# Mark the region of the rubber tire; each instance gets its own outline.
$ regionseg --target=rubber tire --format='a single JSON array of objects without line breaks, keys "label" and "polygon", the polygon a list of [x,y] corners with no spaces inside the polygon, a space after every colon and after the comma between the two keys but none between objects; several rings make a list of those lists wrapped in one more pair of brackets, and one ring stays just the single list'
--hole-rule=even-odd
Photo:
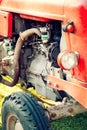
[{"label": "rubber tire", "polygon": [[2,130],[6,130],[6,125],[8,114],[14,114],[18,119],[22,125],[23,129],[26,130],[51,130],[48,119],[44,112],[43,108],[38,104],[37,99],[34,98],[31,94],[24,92],[17,92],[15,93],[14,93],[5,98],[5,99],[2,106]]}]

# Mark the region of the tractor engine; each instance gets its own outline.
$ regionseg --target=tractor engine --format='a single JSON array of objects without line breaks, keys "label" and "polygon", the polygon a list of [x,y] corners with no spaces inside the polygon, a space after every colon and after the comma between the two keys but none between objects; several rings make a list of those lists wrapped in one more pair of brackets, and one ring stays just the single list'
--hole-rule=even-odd
[{"label": "tractor engine", "polygon": [[[23,27],[21,23],[21,27],[15,22],[16,26],[15,24],[16,28],[14,30],[16,34],[17,35],[14,35],[13,39],[4,38],[0,43],[0,58],[1,56],[0,62],[1,66],[0,67],[0,71],[1,75],[8,75],[14,78],[15,73],[16,73],[15,79],[16,81],[18,80],[21,84],[21,86],[28,88],[32,86],[34,87],[37,92],[47,97],[53,99],[51,100],[55,100],[62,97],[58,95],[61,95],[54,89],[49,87],[47,83],[46,77],[48,74],[52,74],[58,76],[58,67],[57,58],[59,51],[60,53],[60,48],[61,30],[61,23],[60,21],[42,22],[29,21],[29,26],[31,27],[28,27],[28,22],[26,21],[21,22],[26,24],[23,25]],[[40,36],[39,37],[36,33],[28,37],[30,38],[24,40],[20,50],[20,54],[17,54],[14,54],[16,49],[20,45],[17,45],[16,40],[17,42],[18,34],[22,31],[29,29],[36,29],[40,32]],[[19,72],[16,72],[17,70],[17,66],[14,65],[17,59],[17,55],[19,55],[18,63],[19,65]],[[20,33],[20,37],[22,37],[21,35]],[[25,27],[26,25],[26,29]]]}]

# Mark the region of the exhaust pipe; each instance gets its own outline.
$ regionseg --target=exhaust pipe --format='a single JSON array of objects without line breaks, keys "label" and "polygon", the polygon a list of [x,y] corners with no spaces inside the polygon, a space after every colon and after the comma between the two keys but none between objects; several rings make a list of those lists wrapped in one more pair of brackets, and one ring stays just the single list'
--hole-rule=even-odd
[{"label": "exhaust pipe", "polygon": [[0,78],[0,81],[4,84],[11,87],[17,84],[17,83],[19,79],[19,60],[22,44],[23,46],[24,41],[28,39],[28,37],[34,34],[37,34],[38,36],[42,36],[41,35],[40,31],[36,28],[31,28],[33,29],[29,29],[21,33],[20,34],[20,35],[17,41],[14,54],[14,76],[12,77],[14,77],[12,82],[10,82],[2,78]]}]

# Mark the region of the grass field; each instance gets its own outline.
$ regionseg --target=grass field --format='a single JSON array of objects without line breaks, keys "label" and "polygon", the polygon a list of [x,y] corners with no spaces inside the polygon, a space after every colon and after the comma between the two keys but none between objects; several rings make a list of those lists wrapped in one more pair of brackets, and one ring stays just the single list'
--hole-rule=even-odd
[{"label": "grass field", "polygon": [[52,130],[87,130],[87,112],[85,113],[84,113],[71,117],[69,117],[57,120],[57,121],[52,122]]},{"label": "grass field", "polygon": [[1,123],[0,125],[0,130],[2,130]]},{"label": "grass field", "polygon": [[[52,129],[53,130],[87,130],[87,113],[83,113],[72,117],[69,117],[61,119],[54,121],[51,123]],[[1,123],[0,125],[0,130],[2,130]]]}]

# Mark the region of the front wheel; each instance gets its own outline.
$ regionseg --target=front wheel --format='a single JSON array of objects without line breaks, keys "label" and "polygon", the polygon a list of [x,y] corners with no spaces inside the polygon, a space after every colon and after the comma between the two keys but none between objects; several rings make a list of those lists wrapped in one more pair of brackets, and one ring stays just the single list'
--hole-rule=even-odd
[{"label": "front wheel", "polygon": [[43,109],[38,103],[36,99],[31,95],[29,93],[23,92],[17,92],[13,94],[12,94],[5,98],[4,103],[3,101],[2,112],[2,130],[50,130],[48,118],[46,116]]}]

